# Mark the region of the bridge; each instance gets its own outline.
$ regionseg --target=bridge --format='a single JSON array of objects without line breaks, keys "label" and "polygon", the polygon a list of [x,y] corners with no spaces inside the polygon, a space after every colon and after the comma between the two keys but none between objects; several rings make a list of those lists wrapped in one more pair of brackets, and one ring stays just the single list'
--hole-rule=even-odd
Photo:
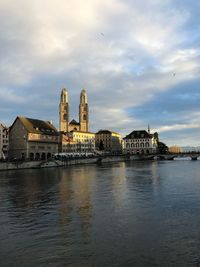
[{"label": "bridge", "polygon": [[159,154],[114,154],[110,153],[98,155],[98,157],[96,154],[95,158],[97,158],[97,162],[107,162],[111,161],[132,160],[174,160],[175,158],[179,158],[179,159],[183,158],[187,158],[190,157],[192,161],[193,160],[198,160],[198,156],[200,160],[200,153],[196,152],[198,153],[177,153]]},{"label": "bridge", "polygon": [[198,158],[199,156],[200,158],[200,153],[198,152],[194,153],[174,153],[163,155],[159,155],[159,156],[161,160],[163,156],[164,158],[165,159],[170,160],[174,160],[174,158],[185,158],[190,157],[192,161],[193,160],[197,160]]},{"label": "bridge", "polygon": [[186,158],[190,157],[192,161],[193,160],[197,160],[199,156],[200,159],[200,152],[194,152],[196,153],[191,152],[193,153],[177,153],[159,154],[152,154],[146,155],[148,154],[132,155],[126,155],[131,159],[135,159],[137,158],[143,160],[151,160],[155,159],[160,160],[174,160],[176,158]]}]

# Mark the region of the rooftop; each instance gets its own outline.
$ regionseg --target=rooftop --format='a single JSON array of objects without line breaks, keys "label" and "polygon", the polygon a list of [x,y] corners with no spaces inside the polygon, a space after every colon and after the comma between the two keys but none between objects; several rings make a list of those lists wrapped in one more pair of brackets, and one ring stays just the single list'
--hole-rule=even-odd
[{"label": "rooftop", "polygon": [[[23,117],[17,117],[15,121],[16,121],[18,118],[27,130],[28,132],[33,133],[41,134],[52,135],[59,135],[58,131],[57,130],[51,123],[52,122],[46,121],[35,119]],[[14,121],[13,125],[15,123]]]},{"label": "rooftop", "polygon": [[133,131],[123,139],[130,139],[137,138],[135,139],[144,138],[152,138],[153,135],[148,133],[146,130],[135,130]]},{"label": "rooftop", "polygon": [[104,129],[103,130],[99,130],[96,134],[113,134],[111,133],[119,135],[119,133],[108,130]]},{"label": "rooftop", "polygon": [[74,119],[68,124],[73,125],[71,124],[76,125],[80,125],[80,123],[79,123],[75,120]]}]

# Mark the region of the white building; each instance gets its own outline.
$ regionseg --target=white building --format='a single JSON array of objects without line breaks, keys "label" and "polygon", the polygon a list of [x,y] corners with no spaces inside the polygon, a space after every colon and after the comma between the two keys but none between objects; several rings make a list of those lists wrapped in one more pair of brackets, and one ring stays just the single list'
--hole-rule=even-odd
[{"label": "white building", "polygon": [[8,128],[4,125],[1,123],[0,124],[0,159],[5,159],[7,157],[8,149],[8,142],[9,138],[8,133]]},{"label": "white building", "polygon": [[65,153],[93,153],[95,150],[95,134],[90,132],[76,131],[72,131],[61,135],[61,147],[60,152]]},{"label": "white building", "polygon": [[124,153],[129,154],[153,154],[157,152],[158,141],[158,135],[157,133],[151,134],[145,130],[135,130],[137,131],[133,131],[123,139],[124,143],[123,145],[123,149]]}]

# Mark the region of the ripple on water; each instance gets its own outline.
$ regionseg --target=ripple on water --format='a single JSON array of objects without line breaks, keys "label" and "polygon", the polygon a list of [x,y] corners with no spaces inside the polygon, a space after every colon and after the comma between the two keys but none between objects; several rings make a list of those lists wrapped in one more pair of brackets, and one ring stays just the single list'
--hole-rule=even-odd
[{"label": "ripple on water", "polygon": [[199,239],[200,233],[200,166],[198,161],[186,161],[156,162],[150,161],[148,162],[132,162],[85,166],[79,166],[68,168],[37,170],[25,170],[17,172],[2,173],[0,181],[0,260],[4,259],[4,266],[104,266],[198,266],[200,257],[200,243]]}]

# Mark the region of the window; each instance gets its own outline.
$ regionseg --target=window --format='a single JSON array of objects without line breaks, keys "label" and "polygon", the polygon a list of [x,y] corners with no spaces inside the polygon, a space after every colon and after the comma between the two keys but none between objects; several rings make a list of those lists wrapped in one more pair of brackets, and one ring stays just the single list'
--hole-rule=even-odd
[{"label": "window", "polygon": [[147,141],[145,144],[145,147],[149,147],[149,143]]}]

